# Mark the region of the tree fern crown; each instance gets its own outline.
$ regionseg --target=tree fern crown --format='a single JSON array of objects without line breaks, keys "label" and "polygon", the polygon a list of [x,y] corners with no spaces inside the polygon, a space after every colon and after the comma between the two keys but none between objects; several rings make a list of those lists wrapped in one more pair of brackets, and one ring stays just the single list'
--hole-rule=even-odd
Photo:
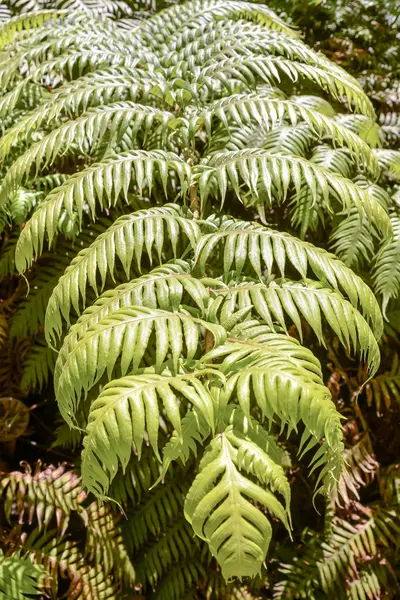
[{"label": "tree fern crown", "polygon": [[[158,482],[172,476],[175,462],[188,464],[190,484],[181,494],[179,509],[186,518],[185,530],[205,542],[221,567],[224,579],[254,577],[261,571],[275,527],[286,528],[291,536],[290,488],[281,446],[284,436],[293,440],[300,456],[306,455],[315,490],[333,494],[345,466],[341,417],[324,382],[325,364],[320,365],[318,346],[330,347],[334,336],[346,359],[365,363],[365,379],[373,377],[380,364],[379,340],[384,329],[379,299],[385,309],[400,290],[399,254],[400,216],[390,197],[379,191],[379,177],[396,162],[371,144],[370,130],[375,119],[373,106],[355,78],[303,43],[298,33],[267,7],[240,0],[190,0],[139,20],[121,22],[115,14],[101,16],[93,9],[77,10],[75,1],[64,10],[27,12],[2,24],[0,42],[11,58],[0,63],[2,134],[0,152],[3,168],[0,191],[0,223],[17,225],[21,234],[9,238],[18,272],[32,278],[37,270],[40,283],[20,306],[11,327],[12,336],[41,336],[40,354],[54,371],[54,386],[60,413],[69,426],[83,431],[82,480],[86,489],[101,499],[113,497],[119,479],[151,449],[159,463]],[[377,251],[372,280],[378,299],[356,270]],[[309,234],[328,222],[332,238],[310,243]],[[45,382],[49,372],[31,367],[24,383]],[[41,574],[18,557],[20,568],[33,578]],[[14,269],[12,252],[1,261],[2,272]],[[0,570],[7,568],[7,559],[0,558]]]}]

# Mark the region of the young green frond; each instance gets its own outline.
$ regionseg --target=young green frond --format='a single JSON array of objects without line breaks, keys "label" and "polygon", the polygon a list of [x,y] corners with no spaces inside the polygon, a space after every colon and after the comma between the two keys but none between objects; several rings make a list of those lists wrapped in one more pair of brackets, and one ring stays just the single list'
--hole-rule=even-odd
[{"label": "young green frond", "polygon": [[[56,365],[55,378],[55,388],[60,410],[65,420],[72,422],[82,393],[86,394],[106,371],[110,378],[118,359],[120,363],[120,371],[123,376],[129,373],[138,373],[140,369],[153,365],[156,373],[160,373],[165,367],[164,363],[168,360],[174,373],[178,371],[180,357],[189,362],[195,358],[202,336],[201,327],[210,332],[215,339],[216,344],[223,342],[226,337],[225,328],[195,318],[184,312],[172,312],[132,306],[119,309],[88,329],[80,340],[74,344],[72,352],[68,352],[69,347],[64,346],[60,351]],[[153,350],[153,342],[157,346]]]},{"label": "young green frond", "polygon": [[55,19],[60,13],[60,11],[50,10],[45,11],[41,10],[40,12],[26,13],[13,18],[6,22],[0,25],[0,50],[12,42],[19,32],[32,29],[39,28],[48,20]]},{"label": "young green frond", "polygon": [[227,381],[221,392],[220,401],[224,406],[235,397],[248,419],[254,401],[260,410],[263,419],[268,419],[270,426],[278,416],[282,429],[288,428],[288,436],[291,430],[297,431],[299,421],[304,423],[305,429],[300,446],[304,453],[311,449],[323,438],[326,438],[312,463],[318,459],[318,466],[324,466],[319,478],[326,477],[324,483],[328,491],[332,488],[341,471],[341,457],[343,450],[341,435],[340,415],[336,411],[327,389],[323,384],[319,367],[307,350],[296,344],[284,335],[271,334],[265,338],[228,340],[226,344],[216,348],[204,356],[203,360],[212,362],[226,376]]},{"label": "young green frond", "polygon": [[119,259],[128,279],[131,270],[141,273],[143,257],[150,266],[153,262],[161,264],[169,257],[176,257],[187,249],[194,248],[199,237],[199,228],[196,222],[183,217],[181,209],[174,204],[166,207],[146,209],[129,215],[125,215],[116,220],[113,225],[102,234],[88,247],[79,252],[58,282],[48,303],[45,324],[46,334],[50,340],[54,335],[53,327],[59,327],[59,317],[53,317],[59,310],[68,324],[71,307],[80,315],[80,299],[85,306],[86,300],[86,287],[88,283],[98,296],[98,274],[101,279],[100,289],[104,288],[108,272],[113,278],[116,258]]},{"label": "young green frond", "polygon": [[[245,473],[263,473],[262,462],[256,465],[245,458],[245,449],[241,446],[242,438],[237,439],[234,432],[229,429],[213,439],[199,465],[199,472],[188,493],[185,502],[185,515],[197,535],[208,542],[211,551],[222,567],[222,575],[228,580],[237,577],[241,579],[247,576],[254,577],[260,570],[268,549],[272,534],[272,528],[266,516],[249,501],[251,500],[266,508],[289,528],[287,511],[271,491],[267,490],[263,479],[254,483]],[[249,449],[260,455],[262,460],[272,465],[264,451],[248,439]],[[279,466],[275,464],[271,472],[271,480],[284,476]]]},{"label": "young green frond", "polygon": [[148,374],[132,375],[117,379],[108,384],[91,406],[86,436],[83,441],[84,447],[82,458],[82,474],[85,487],[99,496],[105,496],[120,463],[124,471],[132,455],[132,445],[140,460],[142,445],[146,436],[158,457],[158,433],[160,425],[160,403],[166,416],[180,437],[182,436],[180,410],[180,405],[183,400],[192,404],[200,413],[210,428],[214,428],[214,408],[212,396],[198,377],[202,372],[181,375],[161,374]]},{"label": "young green frond", "polygon": [[366,218],[361,219],[357,211],[353,209],[348,216],[339,223],[331,238],[332,245],[332,249],[337,255],[348,267],[358,269],[361,265],[370,263],[373,259],[375,252],[375,245],[379,239],[379,234],[374,226],[374,223]]}]

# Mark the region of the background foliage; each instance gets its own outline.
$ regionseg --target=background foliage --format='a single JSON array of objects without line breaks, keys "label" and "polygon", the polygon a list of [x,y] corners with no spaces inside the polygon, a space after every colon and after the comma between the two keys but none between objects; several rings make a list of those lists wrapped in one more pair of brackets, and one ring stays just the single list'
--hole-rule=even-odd
[{"label": "background foliage", "polygon": [[[176,12],[177,21],[155,20],[146,42],[165,57],[159,70],[135,65],[126,32],[166,7],[163,3],[140,5],[122,2],[82,3],[68,0],[60,3],[2,3],[0,79],[5,92],[0,99],[2,176],[1,251],[2,300],[0,318],[0,436],[2,444],[2,518],[0,574],[0,598],[118,598],[129,597],[186,598],[396,598],[399,593],[399,446],[398,437],[400,385],[400,288],[399,19],[397,3],[355,2],[269,3],[281,17],[268,34],[238,9],[227,16],[221,3],[195,46],[188,34],[166,51],[164,38],[185,20],[185,13]],[[89,326],[104,328],[110,317],[132,323],[157,310],[164,319],[155,332],[171,341],[183,332],[186,345],[151,356],[150,345],[139,359],[121,346],[122,363],[159,364],[169,355],[190,355],[197,365],[180,364],[177,375],[196,373],[202,360],[237,383],[245,359],[239,338],[272,343],[281,355],[280,378],[292,367],[305,390],[314,368],[313,395],[328,387],[343,427],[345,464],[336,493],[314,496],[318,475],[298,453],[301,435],[291,433],[290,410],[281,409],[281,423],[288,421],[287,435],[272,427],[268,449],[275,461],[248,462],[248,481],[265,483],[283,505],[291,492],[291,530],[279,507],[275,517],[265,508],[273,533],[265,565],[255,579],[226,583],[205,541],[195,537],[183,513],[185,497],[197,497],[207,486],[207,466],[193,491],[188,492],[195,474],[203,469],[194,451],[210,440],[210,427],[193,411],[180,420],[188,435],[182,449],[171,410],[163,413],[160,427],[146,423],[147,431],[135,434],[136,451],[147,434],[140,462],[115,437],[111,443],[89,437],[105,399],[129,384],[115,372],[115,337],[96,349],[84,334]],[[95,270],[80,268],[81,285],[74,290],[73,278],[59,279],[75,255],[113,227],[114,219],[139,236],[141,213],[148,223],[142,252],[158,264],[174,258],[171,264],[153,269],[136,245],[136,262],[117,241],[96,253]],[[250,248],[245,227],[253,220],[299,239],[295,246],[274,236],[274,262],[265,285],[257,279],[257,252],[250,263],[240,246]],[[385,314],[379,371],[375,340],[351,296],[354,285],[362,285],[347,266],[372,288]],[[63,26],[44,24],[17,39],[8,23],[28,11],[67,9]],[[107,161],[113,151],[136,163],[135,178],[115,189],[106,175],[94,175],[98,161]],[[285,23],[296,24],[308,43],[356,77],[367,93],[372,105],[350,79],[293,39]],[[272,62],[264,63],[264,78],[252,70],[267,43],[267,56],[284,55],[288,71],[277,75]],[[87,309],[66,336],[58,356],[45,340],[44,325],[52,347],[82,306],[87,276]],[[172,316],[177,305],[210,327],[184,329]],[[373,301],[362,288],[359,293],[366,320],[380,329]],[[229,429],[230,414],[217,423],[231,448],[239,449],[242,438]],[[173,389],[191,402],[196,398],[188,378]],[[257,357],[253,368],[276,368],[275,357]],[[355,102],[349,109],[341,102],[340,78]],[[233,152],[235,168],[227,171],[219,152]],[[195,79],[203,76],[203,98],[193,102]],[[340,268],[317,249],[333,250],[344,264]],[[151,449],[167,443],[163,468]],[[214,349],[210,348],[226,330],[234,340]],[[164,240],[178,239],[176,249],[157,246],[162,231]],[[180,196],[190,182],[190,206],[183,208]],[[87,490],[114,498],[117,503],[101,503]],[[223,285],[236,292],[236,301],[224,301]],[[223,211],[237,221],[214,216],[226,194]],[[139,313],[128,312],[131,299],[145,308]],[[143,184],[152,164],[155,186]],[[178,449],[186,464],[176,462],[166,470]],[[388,216],[394,236],[385,246]],[[214,376],[206,372],[203,400]],[[211,457],[218,455],[219,437],[211,443]],[[286,201],[281,202],[283,180],[289,181]],[[324,482],[328,490],[333,467],[329,463]],[[221,255],[225,229],[232,240]],[[234,48],[223,40],[233,27]],[[241,204],[235,196],[235,177],[240,183]],[[81,429],[70,429],[61,416],[77,423]],[[81,464],[82,430],[88,428]],[[218,101],[217,74],[225,90]],[[107,291],[92,306],[101,284]],[[335,465],[342,449],[333,443]],[[89,399],[77,404],[83,387]],[[283,395],[270,383],[269,395]],[[268,328],[267,315],[272,315],[274,334]],[[52,388],[54,367],[58,407]],[[96,465],[95,451],[108,471]],[[122,189],[129,190],[123,203],[119,198]],[[113,180],[127,173],[113,170]],[[318,300],[306,308],[312,293]],[[112,464],[111,448],[119,447]],[[304,278],[304,260],[311,266]]]}]

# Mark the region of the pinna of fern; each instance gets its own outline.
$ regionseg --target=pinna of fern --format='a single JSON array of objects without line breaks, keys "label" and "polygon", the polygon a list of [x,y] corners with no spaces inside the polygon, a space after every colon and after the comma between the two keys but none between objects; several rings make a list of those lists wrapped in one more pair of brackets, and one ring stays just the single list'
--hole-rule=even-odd
[{"label": "pinna of fern", "polygon": [[[382,317],[375,296],[361,278],[330,252],[267,225],[271,206],[312,204],[328,215],[354,210],[361,223],[365,218],[385,240],[391,234],[391,220],[381,199],[350,178],[357,169],[373,182],[379,175],[379,161],[367,142],[339,119],[330,105],[297,96],[303,90],[324,91],[339,108],[341,102],[372,120],[373,107],[355,80],[301,42],[292,30],[264,6],[239,1],[195,0],[139,22],[128,37],[110,20],[87,19],[82,29],[82,12],[23,16],[5,25],[0,37],[14,60],[0,64],[0,78],[8,92],[0,99],[2,116],[21,107],[23,113],[0,140],[0,153],[6,169],[0,191],[0,201],[6,212],[21,187],[32,189],[35,179],[56,171],[71,175],[38,201],[16,244],[16,268],[22,273],[60,238],[62,217],[66,214],[82,230],[104,210],[117,219],[77,254],[58,281],[48,301],[45,322],[46,338],[53,347],[62,337],[53,379],[60,413],[71,426],[78,426],[78,413],[85,404],[89,411],[83,442],[82,465],[83,485],[100,498],[110,497],[118,472],[127,470],[132,461],[140,461],[146,443],[162,463],[161,479],[174,462],[199,454],[182,511],[197,537],[206,542],[226,578],[254,576],[261,570],[272,535],[271,515],[291,531],[290,489],[276,435],[297,435],[298,454],[307,456],[316,490],[331,493],[344,468],[341,418],[324,384],[320,362],[302,342],[305,323],[320,344],[327,345],[327,332],[333,332],[348,353],[358,354],[372,376],[378,368]],[[244,127],[241,147],[217,145],[239,127]],[[350,168],[342,173],[335,166],[339,152]],[[239,218],[245,208],[249,217],[260,214],[265,224]],[[336,154],[328,166],[314,156]],[[103,387],[94,401],[87,394],[99,384]],[[134,211],[138,195],[148,206]],[[162,425],[171,438],[160,444]],[[235,216],[220,216],[221,207],[230,210]],[[294,324],[300,341],[288,334]],[[112,279],[123,277],[124,283],[116,286]],[[39,86],[41,97],[29,91]]]},{"label": "pinna of fern", "polygon": [[280,580],[274,587],[274,599],[278,600],[286,598],[328,598],[333,595],[344,600],[348,598],[359,600],[370,597],[380,597],[384,594],[393,599],[399,591],[395,573],[396,565],[396,540],[399,530],[399,519],[395,511],[376,507],[363,507],[359,505],[352,509],[350,519],[346,520],[331,516],[328,520],[326,529],[321,535],[310,531],[303,541],[292,563],[280,564]]}]

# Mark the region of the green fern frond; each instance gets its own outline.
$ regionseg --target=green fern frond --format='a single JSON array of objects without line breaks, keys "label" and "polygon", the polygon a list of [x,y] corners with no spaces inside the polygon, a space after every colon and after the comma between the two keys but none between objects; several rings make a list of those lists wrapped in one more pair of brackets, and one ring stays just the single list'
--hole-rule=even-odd
[{"label": "green fern frond", "polygon": [[315,201],[317,196],[317,190],[322,193],[327,206],[330,206],[329,197],[333,193],[345,209],[356,207],[361,215],[365,214],[375,221],[377,227],[386,235],[390,234],[391,228],[387,213],[366,191],[348,180],[320,166],[300,157],[289,156],[258,149],[248,149],[236,152],[222,152],[214,155],[204,164],[199,167],[195,179],[199,183],[200,197],[207,199],[213,179],[218,188],[222,202],[224,202],[229,182],[240,200],[241,196],[240,185],[241,180],[248,188],[254,199],[247,204],[263,203],[263,199],[259,197],[258,185],[261,184],[267,202],[272,200],[272,184],[278,191],[278,201],[282,201],[286,198],[289,186],[294,185],[296,192],[300,194],[303,180],[311,190]]},{"label": "green fern frond", "polygon": [[[56,0],[62,8],[72,10],[83,10],[89,13],[89,14],[94,13],[97,15],[109,16],[109,17],[118,19],[132,14],[132,9],[128,4],[123,1],[117,0],[108,0],[104,2],[97,0]],[[151,0],[143,0],[137,4],[142,4],[148,7],[152,5]]]},{"label": "green fern frond", "polygon": [[265,134],[260,141],[262,148],[271,152],[276,152],[280,154],[295,155],[301,157],[305,157],[308,155],[310,148],[315,140],[316,135],[307,124],[302,122],[294,126],[285,124],[277,127]]},{"label": "green fern frond", "polygon": [[[223,579],[254,577],[264,566],[273,528],[277,535],[268,576],[255,580],[263,596],[313,598],[331,594],[359,597],[383,594],[400,526],[392,495],[389,510],[359,505],[360,489],[373,479],[377,464],[367,438],[359,438],[352,418],[369,420],[371,411],[361,413],[354,397],[367,376],[366,401],[397,399],[397,366],[376,376],[383,323],[379,302],[364,280],[353,272],[374,260],[375,289],[391,315],[382,344],[396,344],[397,290],[379,288],[380,261],[387,257],[383,279],[387,283],[396,234],[399,152],[378,147],[383,135],[374,121],[374,107],[356,79],[302,42],[296,32],[266,6],[238,0],[191,0],[152,14],[160,6],[127,6],[123,0],[56,0],[50,12],[26,14],[0,26],[0,126],[2,255],[0,269],[7,291],[0,327],[5,390],[22,395],[45,386],[56,357],[41,335],[44,309],[46,342],[60,345],[54,373],[56,400],[71,435],[61,428],[50,451],[74,453],[82,441],[81,476],[64,468],[1,476],[0,490],[6,511],[5,545],[15,544],[46,571],[41,594],[78,600],[116,600],[134,594],[163,600],[199,597],[232,600],[254,597],[252,584],[217,583]],[[324,491],[342,520],[325,512],[326,532],[298,536],[299,514],[295,507],[296,544],[290,544],[292,480],[301,484],[304,455],[309,464],[308,475],[317,492]],[[13,13],[39,7],[40,0],[6,0]],[[81,486],[102,499],[115,499],[124,518],[109,504],[91,503]],[[350,401],[353,407],[344,429],[339,409]],[[316,239],[326,248],[332,242],[340,258],[305,241]],[[15,269],[30,281],[33,294],[23,299],[23,278],[15,274]],[[301,240],[278,230],[283,223],[299,232]],[[15,355],[25,358],[24,375],[15,367]],[[358,369],[350,355],[357,353],[366,364]],[[335,113],[339,105],[357,112],[351,115]],[[223,214],[209,215],[223,204]]]},{"label": "green fern frond", "polygon": [[46,194],[47,194],[53,189],[62,185],[68,179],[69,175],[65,173],[60,173],[51,173],[42,177],[35,178],[34,185],[35,189],[39,190]]},{"label": "green fern frond", "polygon": [[390,243],[384,246],[376,258],[374,277],[374,286],[377,293],[382,295],[382,309],[385,314],[389,301],[393,298],[398,298],[400,291],[400,217],[395,213],[390,216],[393,230],[393,237]]},{"label": "green fern frond", "polygon": [[205,64],[216,58],[220,59],[240,56],[244,58],[254,55],[265,55],[280,56],[320,67],[335,75],[340,75],[342,79],[351,81],[353,85],[358,85],[355,81],[347,72],[328,60],[320,53],[316,52],[301,41],[280,31],[267,28],[263,25],[241,20],[237,21],[231,20],[227,22],[220,20],[204,22],[204,20],[194,29],[180,29],[177,33],[169,38],[166,45],[168,50],[161,59],[161,64],[169,69],[169,73],[183,72]]},{"label": "green fern frond", "polygon": [[154,600],[179,600],[183,597],[188,600],[196,599],[190,592],[195,593],[198,586],[198,582],[206,577],[206,571],[204,567],[195,555],[192,560],[190,556],[187,561],[183,561],[169,569],[168,574],[163,577],[158,584],[155,592],[149,597]]},{"label": "green fern frond", "polygon": [[339,114],[336,118],[337,121],[355,133],[371,147],[374,148],[381,146],[382,131],[378,124],[374,121],[362,115],[354,114]]},{"label": "green fern frond", "polygon": [[335,110],[329,102],[325,99],[319,96],[302,94],[303,95],[293,95],[290,99],[297,104],[299,104],[306,107],[319,112],[327,117],[335,117],[337,114]]},{"label": "green fern frond", "polygon": [[396,180],[400,180],[400,151],[393,150],[387,149],[375,149],[374,153],[378,161],[379,165],[386,175]]},{"label": "green fern frond", "polygon": [[203,122],[210,137],[212,130],[212,120],[215,116],[227,127],[229,127],[229,120],[240,126],[255,123],[259,126],[263,126],[274,130],[284,119],[288,119],[292,126],[296,126],[300,119],[306,123],[319,136],[327,135],[332,138],[334,143],[338,145],[346,144],[357,159],[361,161],[376,175],[378,171],[378,163],[369,146],[356,135],[345,127],[318,111],[290,99],[272,98],[267,94],[253,93],[232,95],[217,101],[201,111],[196,120],[195,129],[199,127]]},{"label": "green fern frond", "polygon": [[97,400],[92,403],[90,411],[82,459],[82,474],[85,487],[100,496],[105,495],[117,469],[119,462],[124,470],[131,458],[132,444],[140,460],[141,450],[146,431],[147,437],[154,451],[158,456],[158,434],[160,417],[159,402],[163,407],[163,412],[179,435],[182,436],[180,411],[181,400],[191,403],[201,414],[211,429],[215,428],[214,406],[212,397],[206,387],[199,378],[202,372],[172,376],[168,374],[159,375],[153,374],[132,375],[117,379],[107,384]]},{"label": "green fern frond", "polygon": [[151,44],[158,44],[171,36],[175,37],[184,32],[183,24],[191,23],[196,32],[196,25],[212,21],[216,22],[221,19],[228,20],[242,19],[260,23],[269,28],[274,29],[295,37],[297,33],[291,28],[270,9],[262,5],[235,0],[227,4],[223,1],[193,0],[183,5],[173,6],[152,17],[143,23],[141,29],[146,40]]},{"label": "green fern frond", "polygon": [[400,505],[400,464],[393,464],[381,470],[380,477],[380,490],[381,496],[386,505],[395,507]]},{"label": "green fern frond", "polygon": [[35,345],[30,348],[24,357],[22,377],[20,383],[20,390],[26,394],[33,390],[42,390],[47,384],[51,375],[54,371],[56,360],[56,356],[54,350],[47,345],[43,337],[39,336],[35,341]]},{"label": "green fern frond", "polygon": [[322,317],[324,317],[341,342],[349,352],[360,350],[361,356],[367,359],[371,375],[377,370],[380,360],[380,354],[377,342],[367,323],[349,301],[345,300],[341,294],[310,280],[304,280],[300,282],[293,282],[287,279],[281,281],[277,279],[266,285],[258,282],[246,281],[242,284],[230,287],[218,293],[226,295],[226,302],[220,306],[225,319],[230,317],[236,305],[243,311],[246,307],[254,314],[260,316],[264,321],[272,326],[273,322],[277,323],[287,332],[286,320],[288,316],[294,324],[302,338],[302,320],[308,324],[316,335],[320,343],[325,344],[324,338]]},{"label": "green fern frond", "polygon": [[311,161],[334,172],[339,174],[348,179],[352,179],[353,167],[353,162],[348,152],[343,148],[331,148],[330,146],[321,144],[315,147],[311,159]]},{"label": "green fern frond", "polygon": [[43,195],[40,191],[27,190],[23,188],[19,188],[14,194],[11,194],[5,208],[9,215],[11,220],[18,225],[23,226],[28,215],[40,201]]},{"label": "green fern frond", "polygon": [[171,568],[182,561],[186,563],[195,552],[197,548],[197,544],[193,542],[193,534],[190,526],[185,520],[181,519],[171,524],[156,542],[148,546],[144,546],[141,550],[135,563],[139,581],[147,581],[151,586],[155,586],[165,572],[169,573]]},{"label": "green fern frond", "polygon": [[132,102],[118,102],[98,109],[94,108],[74,121],[70,121],[53,131],[31,147],[27,152],[17,159],[8,171],[0,190],[0,203],[19,187],[29,176],[32,166],[36,167],[36,175],[39,170],[51,166],[60,154],[64,155],[73,149],[87,155],[105,136],[108,141],[107,147],[111,152],[119,138],[128,126],[133,124],[133,138],[139,132],[142,126],[149,131],[155,122],[165,129],[173,114],[149,106],[136,104]]},{"label": "green fern frond", "polygon": [[369,287],[347,267],[333,255],[306,242],[301,241],[285,233],[281,233],[253,223],[229,219],[220,224],[216,232],[202,236],[196,248],[196,262],[203,273],[211,259],[217,257],[227,277],[234,270],[237,278],[244,270],[250,275],[255,275],[260,280],[271,278],[275,270],[275,264],[284,279],[286,270],[292,265],[303,279],[307,279],[307,273],[310,269],[320,281],[327,284],[340,293],[344,292],[354,307],[360,306],[362,314],[371,325],[377,339],[382,335],[383,322],[378,303]]},{"label": "green fern frond", "polygon": [[[315,198],[312,190],[304,183],[299,191],[295,196],[292,202],[293,207],[291,212],[293,225],[300,230],[300,237],[304,239],[309,229],[313,231],[317,231],[320,225],[325,226],[326,218],[326,211],[330,210],[330,206],[326,204],[326,199],[320,190]],[[326,145],[319,145],[315,147],[309,162],[315,163],[348,179],[353,178],[353,161],[348,151],[344,148],[337,148],[333,149]],[[386,209],[386,206],[374,192],[375,186],[367,185],[367,186],[357,180],[355,182],[361,187],[368,188],[367,193],[372,196]],[[358,210],[350,209],[349,213],[356,212],[360,222],[366,219],[361,219]],[[333,198],[336,205],[339,202],[333,193]],[[356,225],[355,218],[354,216],[354,224]]]},{"label": "green fern frond", "polygon": [[397,112],[389,112],[385,113],[381,113],[379,116],[379,123],[382,131],[384,135],[385,141],[387,145],[392,145],[393,141],[394,143],[398,142],[399,134],[400,118],[400,114]]},{"label": "green fern frond", "polygon": [[[85,305],[86,291],[83,283],[86,279],[97,295],[98,288],[97,277],[98,271],[102,280],[101,288],[104,287],[107,272],[114,276],[115,259],[119,257],[128,279],[133,263],[135,271],[141,273],[142,255],[147,256],[147,261],[163,263],[172,250],[172,255],[178,257],[178,246],[186,249],[186,243],[189,247],[194,247],[199,236],[199,228],[195,222],[183,217],[180,209],[175,205],[161,207],[148,209],[118,218],[107,231],[97,237],[93,244],[79,252],[58,282],[48,304],[46,320],[46,335],[53,337],[53,322],[60,322],[53,315],[60,310],[64,318],[69,321],[70,304],[80,314],[79,304],[80,296]],[[79,282],[79,290],[75,285]]]},{"label": "green fern frond", "polygon": [[50,448],[59,448],[74,451],[81,447],[82,443],[82,432],[77,429],[71,429],[69,425],[63,421],[55,430],[55,439]]},{"label": "green fern frond", "polygon": [[202,443],[206,437],[210,434],[211,429],[207,422],[198,411],[192,410],[185,415],[181,420],[179,431],[174,430],[170,438],[163,449],[163,457],[162,470],[156,483],[159,483],[165,476],[172,462],[179,460],[185,465],[191,454],[197,455],[197,446],[195,442]]},{"label": "green fern frond", "polygon": [[157,539],[167,528],[172,522],[178,519],[182,514],[184,499],[188,489],[188,484],[182,476],[182,472],[174,477],[168,478],[166,482],[157,486],[155,489],[142,495],[139,503],[134,507],[129,510],[124,528],[124,534],[126,538],[130,552],[140,552],[153,536]]},{"label": "green fern frond", "polygon": [[62,210],[65,208],[71,217],[73,209],[77,211],[79,220],[81,220],[84,206],[88,205],[91,215],[95,217],[97,202],[102,209],[114,206],[121,194],[127,200],[129,187],[132,183],[136,184],[139,192],[145,187],[151,191],[155,177],[159,177],[165,189],[168,175],[171,170],[175,171],[184,191],[190,178],[190,171],[188,165],[172,153],[167,153],[160,151],[155,152],[137,151],[132,150],[106,159],[72,176],[61,186],[52,191],[27,223],[21,236],[17,251],[17,268],[22,272],[32,264],[32,257],[41,253],[46,232],[50,243],[55,235]]},{"label": "green fern frond", "polygon": [[[130,74],[124,69],[116,67],[90,73],[71,83],[66,83],[52,93],[52,97],[45,103],[41,103],[39,107],[22,118],[6,132],[0,141],[0,156],[5,158],[16,144],[20,144],[32,138],[32,134],[45,124],[47,128],[54,123],[57,123],[62,116],[66,115],[71,118],[78,116],[92,107],[99,105],[106,105],[118,101],[127,101],[148,100],[148,96],[155,85],[162,89],[163,78],[152,75],[143,70],[135,69],[135,76]],[[14,106],[16,90],[3,97],[0,103],[0,114],[4,117]],[[31,84],[25,80],[19,86]],[[9,94],[13,94],[12,103],[10,103]]]},{"label": "green fern frond", "polygon": [[[222,567],[222,574],[227,579],[234,577],[255,576],[260,570],[271,539],[272,529],[268,520],[262,512],[250,503],[250,499],[266,507],[288,527],[288,519],[286,510],[273,494],[262,487],[261,481],[256,484],[244,476],[241,471],[253,473],[252,462],[248,462],[235,446],[235,432],[223,432],[213,439],[199,465],[199,472],[188,493],[185,502],[185,515],[197,535],[208,542],[211,550]],[[256,452],[262,454],[262,449],[256,447]]]},{"label": "green fern frond", "polygon": [[373,260],[375,252],[375,245],[379,238],[379,234],[374,226],[374,223],[365,218],[361,219],[357,211],[353,210],[346,218],[339,222],[331,237],[332,249],[337,255],[348,267],[357,269],[364,264],[368,264]]},{"label": "green fern frond", "polygon": [[[42,83],[48,81],[55,84],[59,83],[58,79],[53,79],[55,72],[69,80],[79,77],[92,71],[96,71],[103,66],[122,66],[134,68],[138,63],[138,59],[129,55],[127,51],[121,52],[119,47],[113,50],[110,41],[110,32],[103,35],[111,49],[104,49],[105,39],[98,41],[97,36],[88,42],[88,47],[70,51],[45,61],[30,75],[32,81]],[[37,57],[37,50],[35,47],[33,58],[28,51],[16,57],[13,61],[0,64],[0,81],[5,88],[9,88],[14,84],[20,63],[25,67],[24,63],[28,58],[32,63]],[[44,45],[44,51],[51,50],[54,42]],[[21,84],[17,92],[21,92],[26,89],[26,84]],[[69,35],[64,42],[70,45],[73,38]]]},{"label": "green fern frond", "polygon": [[315,83],[330,94],[336,99],[346,98],[349,108],[353,103],[356,111],[374,119],[376,114],[368,97],[364,94],[356,80],[348,78],[335,70],[329,72],[324,68],[279,57],[270,56],[266,57],[255,54],[249,57],[234,57],[225,58],[199,69],[193,80],[199,90],[203,86],[212,87],[212,81],[219,81],[223,85],[227,85],[228,78],[233,78],[248,86],[249,84],[253,86],[260,82],[265,84],[278,83],[285,77],[294,83],[301,77]]},{"label": "green fern frond", "polygon": [[306,537],[303,544],[299,545],[290,563],[286,561],[279,566],[280,579],[273,585],[273,600],[292,600],[296,599],[313,600],[318,600],[320,597],[320,584],[317,560],[322,554],[320,537],[316,533],[305,530]]},{"label": "green fern frond", "polygon": [[[38,105],[43,98],[43,87],[34,83],[29,79],[25,79],[21,82],[16,84],[12,90],[3,95],[0,99],[0,115],[4,120],[8,117],[14,117],[17,108],[32,109]],[[37,95],[32,98],[30,95],[35,88]]]},{"label": "green fern frond", "polygon": [[[64,340],[65,347],[70,347],[70,339],[81,338],[88,329],[112,313],[124,307],[128,307],[133,305],[151,308],[159,308],[163,310],[174,312],[182,306],[191,305],[198,309],[200,316],[204,312],[206,302],[209,296],[206,288],[201,281],[192,276],[190,263],[180,260],[177,260],[155,268],[147,274],[120,285],[113,289],[105,291],[93,304],[86,309],[76,323],[70,329]],[[52,313],[53,327],[60,337],[62,329],[62,323],[59,313]]]},{"label": "green fern frond", "polygon": [[0,548],[0,600],[26,600],[31,597],[40,595],[44,576],[44,570],[42,566],[33,564],[29,557],[21,556],[21,553],[17,551],[10,556],[6,557]]},{"label": "green fern frond", "polygon": [[342,464],[341,458],[343,451],[340,417],[331,401],[329,392],[323,384],[319,365],[309,352],[286,336],[277,334],[258,335],[250,339],[230,341],[206,354],[203,360],[209,361],[227,377],[227,382],[221,392],[220,401],[224,406],[235,396],[245,415],[249,418],[253,402],[260,409],[262,420],[268,419],[270,426],[278,416],[282,431],[287,426],[289,435],[291,429],[297,431],[299,421],[304,422],[305,430],[300,443],[299,451],[308,452],[324,437],[324,441],[311,461],[312,471],[321,466],[322,470],[319,475],[318,481],[322,479],[327,490],[332,489],[340,475]]},{"label": "green fern frond", "polygon": [[[93,15],[89,16],[86,12],[77,11],[70,14],[66,11],[60,11],[56,20],[45,20],[40,28],[35,28],[20,32],[7,47],[13,50],[13,55],[17,60],[24,61],[30,65],[37,60],[42,61],[49,57],[61,54],[71,46],[75,48],[90,48],[94,46],[100,46],[107,36],[110,44],[119,43],[123,47],[124,37],[115,27],[109,19],[100,19]],[[85,36],[75,37],[84,22],[86,26]],[[133,35],[132,44],[137,40]],[[5,67],[5,59],[1,65]],[[22,73],[16,73],[17,78]],[[20,63],[13,65],[18,67]],[[49,14],[44,11],[45,15]]]}]

